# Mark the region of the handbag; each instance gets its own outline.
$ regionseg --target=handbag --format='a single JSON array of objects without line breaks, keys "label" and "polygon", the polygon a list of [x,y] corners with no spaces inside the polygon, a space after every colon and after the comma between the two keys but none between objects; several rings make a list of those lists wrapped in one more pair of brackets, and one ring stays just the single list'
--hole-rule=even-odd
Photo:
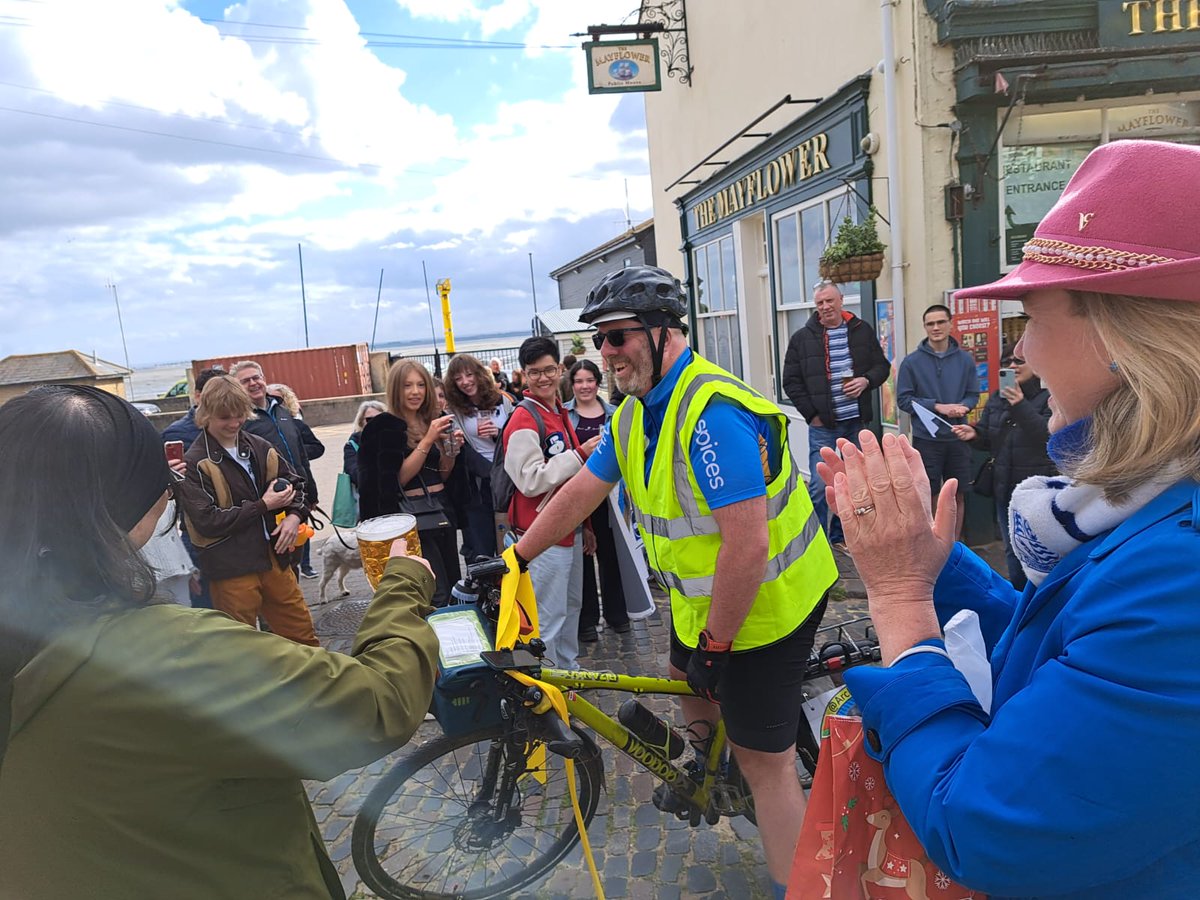
[{"label": "handbag", "polygon": [[818,764],[788,883],[787,900],[828,897],[840,900],[887,900],[900,896],[931,896],[986,900],[986,895],[959,886],[928,857],[900,811],[885,782],[881,763],[869,757],[863,746],[863,726],[860,717],[828,716],[825,720]]},{"label": "handbag", "polygon": [[452,528],[453,524],[441,502],[440,495],[436,497],[430,493],[422,477],[418,474],[417,478],[420,483],[424,496],[412,497],[402,492],[399,498],[400,511],[412,515],[416,518],[418,532]]},{"label": "handbag", "polygon": [[989,457],[979,467],[972,482],[972,489],[976,494],[987,497],[994,497],[994,469],[995,457]]},{"label": "handbag", "polygon": [[338,473],[330,521],[334,526],[344,528],[354,528],[358,521],[358,501],[353,484],[347,472]]}]

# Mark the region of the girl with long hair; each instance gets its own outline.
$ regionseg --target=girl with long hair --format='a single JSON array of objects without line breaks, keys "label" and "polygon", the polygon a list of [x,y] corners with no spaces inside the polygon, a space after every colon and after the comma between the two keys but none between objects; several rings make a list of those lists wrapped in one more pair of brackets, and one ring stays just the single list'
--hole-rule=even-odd
[{"label": "girl with long hair", "polygon": [[488,369],[476,358],[468,354],[458,354],[449,362],[446,378],[446,395],[449,411],[453,414],[456,428],[465,436],[463,459],[470,483],[469,494],[465,505],[466,521],[464,531],[463,557],[469,561],[480,556],[494,556],[497,552],[496,527],[491,491],[490,471],[500,433],[512,410],[512,404],[499,388]]},{"label": "girl with long hair", "polygon": [[389,372],[386,387],[387,411],[371,419],[364,428],[358,453],[360,518],[365,519],[406,511],[406,497],[423,504],[426,495],[441,504],[447,526],[422,528],[419,533],[424,556],[429,560],[438,582],[434,597],[435,606],[446,605],[450,588],[461,576],[456,536],[446,485],[457,457],[462,435],[454,432],[453,416],[440,414],[432,375],[419,361],[404,359],[394,364]]}]

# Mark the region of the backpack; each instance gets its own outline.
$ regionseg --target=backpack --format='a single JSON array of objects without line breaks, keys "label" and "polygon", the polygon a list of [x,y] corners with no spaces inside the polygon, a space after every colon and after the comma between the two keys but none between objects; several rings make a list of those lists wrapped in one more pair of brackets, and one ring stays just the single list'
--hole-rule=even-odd
[{"label": "backpack", "polygon": [[[507,513],[516,488],[504,465],[505,457],[505,447],[504,436],[514,417],[510,416],[499,433],[491,468],[490,481],[494,511],[498,513]],[[544,443],[546,436],[546,428],[535,402],[523,398],[514,408],[524,408],[532,414],[537,424],[539,445]]]}]

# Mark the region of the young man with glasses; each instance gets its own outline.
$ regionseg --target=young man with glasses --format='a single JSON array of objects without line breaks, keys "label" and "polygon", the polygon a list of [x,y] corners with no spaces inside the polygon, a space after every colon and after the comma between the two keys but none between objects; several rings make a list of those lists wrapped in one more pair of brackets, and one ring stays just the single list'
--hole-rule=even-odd
[{"label": "young man with glasses", "polygon": [[[955,435],[952,427],[966,423],[966,416],[978,404],[980,397],[980,381],[974,358],[951,336],[952,314],[946,305],[936,304],[925,309],[922,322],[928,337],[900,363],[897,379],[897,404],[912,417],[912,445],[920,454],[929,479],[932,508],[945,480],[957,477],[957,536],[961,536],[965,506],[965,489],[972,479],[970,447]],[[934,431],[927,426],[914,405],[920,405],[926,413],[932,413],[943,421],[932,420]]]},{"label": "young man with glasses", "polygon": [[858,434],[874,417],[872,395],[886,380],[890,372],[890,365],[870,324],[843,309],[843,295],[836,284],[823,280],[814,285],[815,311],[806,324],[790,337],[782,372],[783,391],[808,424],[810,476],[808,484],[810,499],[833,548],[846,551],[841,520],[830,512],[825,496],[825,485],[816,471],[822,447],[836,448],[838,440],[843,438],[858,444]]},{"label": "young man with glasses", "polygon": [[[559,398],[559,382],[562,371],[557,343],[548,337],[530,337],[519,348],[519,362],[526,376],[525,399],[533,402],[534,410],[519,403],[504,430],[504,468],[516,487],[508,511],[510,525],[519,537],[532,526],[550,497],[580,469],[600,440],[598,436],[581,445]],[[582,565],[583,539],[573,527],[528,565],[538,606],[540,633],[547,646],[547,654],[558,668],[577,669],[579,616],[582,608]]]},{"label": "young man with glasses", "polygon": [[[628,489],[652,570],[669,591],[672,627],[670,675],[687,681],[697,696],[682,697],[685,717],[703,744],[703,725],[724,718],[733,751],[755,797],[757,819],[777,896],[783,895],[806,802],[795,769],[795,746],[805,667],[828,590],[838,576],[835,564],[787,445],[787,419],[775,405],[728,372],[692,352],[686,340],[686,299],[678,279],[656,266],[631,266],[607,276],[591,292],[579,319],[599,328],[593,339],[619,389],[627,396],[602,433],[599,446],[582,471],[560,491],[514,548],[519,560],[535,560],[563,534],[571,534],[622,478]],[[654,800],[659,809],[687,818],[691,812],[668,791],[657,791]],[[703,773],[704,761],[692,761],[690,771]]]}]

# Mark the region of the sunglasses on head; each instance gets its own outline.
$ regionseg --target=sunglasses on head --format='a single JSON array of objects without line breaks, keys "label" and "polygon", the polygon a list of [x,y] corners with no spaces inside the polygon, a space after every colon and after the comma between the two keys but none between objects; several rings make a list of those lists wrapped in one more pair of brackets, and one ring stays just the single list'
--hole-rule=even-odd
[{"label": "sunglasses on head", "polygon": [[593,344],[596,350],[601,350],[606,340],[613,348],[619,348],[623,346],[626,340],[626,334],[632,332],[640,332],[644,330],[643,326],[636,326],[627,328],[613,329],[606,332],[597,332],[592,335]]}]

